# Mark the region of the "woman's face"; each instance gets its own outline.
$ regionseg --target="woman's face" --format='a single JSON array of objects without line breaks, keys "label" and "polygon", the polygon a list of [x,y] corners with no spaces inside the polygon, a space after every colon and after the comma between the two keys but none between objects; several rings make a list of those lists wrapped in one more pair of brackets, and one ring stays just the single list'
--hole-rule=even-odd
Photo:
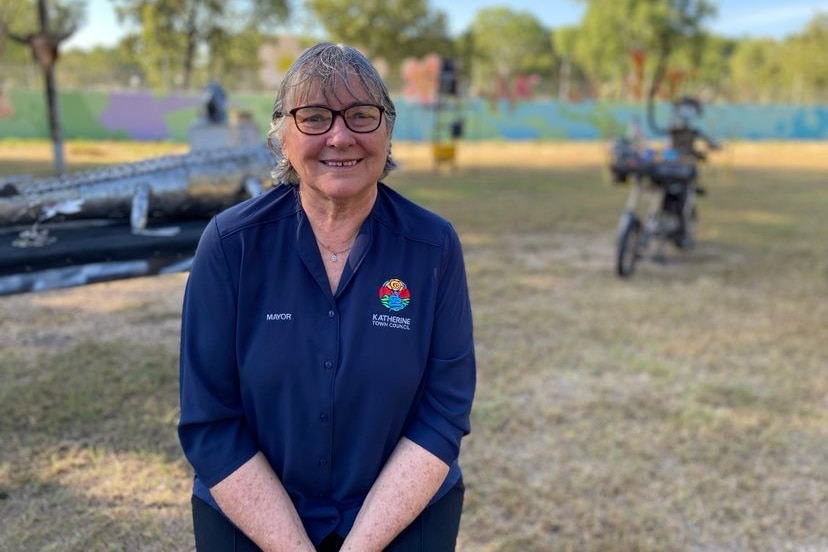
[{"label": "woman's face", "polygon": [[[309,135],[300,132],[294,120],[287,120],[281,142],[282,153],[299,174],[300,188],[304,194],[316,194],[325,199],[339,201],[359,198],[374,194],[377,182],[385,166],[390,144],[388,131],[384,119],[375,131],[368,133],[355,133],[345,125],[342,116],[336,115],[331,128],[325,134]],[[354,77],[350,91],[342,82],[332,90],[321,91],[315,86],[300,104],[286,106],[288,110],[309,105],[324,106],[334,110],[343,110],[356,104],[375,104],[374,100]]]}]

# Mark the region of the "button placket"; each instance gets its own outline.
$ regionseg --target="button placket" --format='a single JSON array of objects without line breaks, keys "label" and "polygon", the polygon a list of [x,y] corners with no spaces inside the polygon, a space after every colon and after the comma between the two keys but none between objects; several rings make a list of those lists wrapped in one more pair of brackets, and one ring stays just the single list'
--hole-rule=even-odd
[{"label": "button placket", "polygon": [[324,490],[323,494],[330,492],[332,472],[333,412],[334,399],[333,395],[334,389],[334,381],[337,365],[337,352],[339,348],[339,319],[337,310],[330,307],[326,314],[330,324],[324,330],[324,355],[321,361],[322,378],[325,382],[325,389],[319,405],[318,418],[320,437],[324,435],[321,447],[317,451],[316,464],[318,472],[318,482]]}]

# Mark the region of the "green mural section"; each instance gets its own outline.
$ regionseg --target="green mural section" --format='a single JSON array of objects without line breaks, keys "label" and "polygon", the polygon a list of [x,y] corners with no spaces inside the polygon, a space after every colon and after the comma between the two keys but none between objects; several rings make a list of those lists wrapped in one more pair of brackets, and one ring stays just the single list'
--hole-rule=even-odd
[{"label": "green mural section", "polygon": [[[452,134],[447,129],[461,129],[459,136],[467,140],[600,140],[621,133],[632,119],[646,120],[644,105],[591,102],[570,103],[538,99],[518,101],[471,99],[456,99],[440,105],[426,104],[396,98],[397,116],[394,139],[408,141],[426,141],[441,140]],[[162,95],[139,91],[105,92],[70,91],[59,93],[58,108],[64,139],[166,141],[185,142],[190,127],[202,116],[204,99],[201,94],[176,94]],[[766,140],[828,140],[828,107],[821,105],[715,105],[706,106],[701,125],[710,133],[723,139]],[[29,90],[7,90],[0,93],[0,139],[27,138],[49,138],[45,93]],[[240,93],[229,97],[227,107],[231,117],[244,113],[259,125],[263,136],[267,132],[272,108],[272,96]],[[667,103],[656,106],[657,119],[664,125],[669,117],[670,107]]]}]

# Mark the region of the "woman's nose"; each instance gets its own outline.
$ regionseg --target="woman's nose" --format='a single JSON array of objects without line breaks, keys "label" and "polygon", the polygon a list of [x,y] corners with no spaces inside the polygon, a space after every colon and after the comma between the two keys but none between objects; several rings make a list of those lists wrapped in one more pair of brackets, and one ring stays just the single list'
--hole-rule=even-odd
[{"label": "woman's nose", "polygon": [[346,125],[343,117],[338,113],[334,118],[331,129],[328,132],[328,142],[331,144],[337,145],[353,143],[354,139],[353,133]]}]

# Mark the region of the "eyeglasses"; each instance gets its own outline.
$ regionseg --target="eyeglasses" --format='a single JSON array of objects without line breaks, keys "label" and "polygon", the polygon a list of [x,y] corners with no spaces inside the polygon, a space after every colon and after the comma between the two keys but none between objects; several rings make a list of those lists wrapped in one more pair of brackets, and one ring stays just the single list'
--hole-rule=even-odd
[{"label": "eyeglasses", "polygon": [[353,105],[345,110],[335,110],[322,106],[305,106],[292,109],[287,113],[293,117],[298,130],[307,135],[320,135],[329,131],[332,127],[336,116],[341,116],[347,128],[356,133],[372,133],[380,127],[384,107],[368,104]]}]

